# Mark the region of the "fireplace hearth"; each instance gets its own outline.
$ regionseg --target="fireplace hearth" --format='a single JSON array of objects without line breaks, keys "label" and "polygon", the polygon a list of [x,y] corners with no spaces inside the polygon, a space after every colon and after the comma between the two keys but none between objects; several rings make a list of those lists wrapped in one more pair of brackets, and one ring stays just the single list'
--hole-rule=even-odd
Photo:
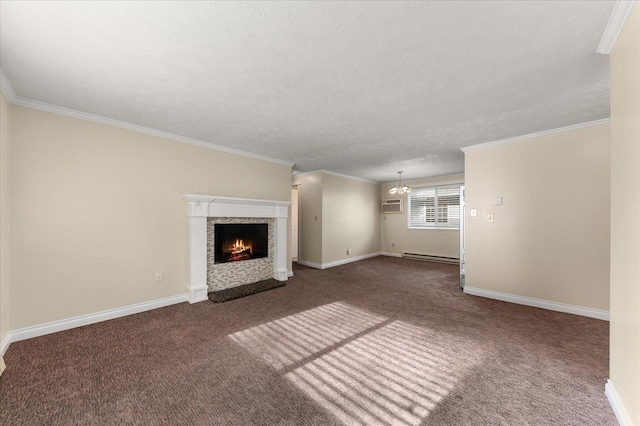
[{"label": "fireplace hearth", "polygon": [[215,249],[214,264],[242,261],[263,258],[268,256],[268,223],[243,223],[229,224],[215,223],[214,240]]}]

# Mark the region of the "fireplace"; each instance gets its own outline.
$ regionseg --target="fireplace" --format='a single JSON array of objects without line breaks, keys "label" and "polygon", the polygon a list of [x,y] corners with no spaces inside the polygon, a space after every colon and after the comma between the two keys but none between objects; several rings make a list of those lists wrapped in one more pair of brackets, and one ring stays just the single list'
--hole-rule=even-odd
[{"label": "fireplace", "polygon": [[214,226],[214,264],[242,261],[263,258],[268,256],[268,223],[252,223],[228,224],[216,223]]},{"label": "fireplace", "polygon": [[[288,209],[292,202],[235,198],[216,196],[188,194],[183,196],[187,203],[188,226],[189,230],[189,283],[188,287],[190,303],[208,300],[207,291],[216,291],[271,278],[281,281],[286,281],[288,276],[287,265],[287,225]],[[237,261],[221,263],[216,262],[215,244],[216,224],[256,224],[267,225],[267,242],[265,250],[252,246],[252,251],[264,252],[265,256],[244,261]]]}]

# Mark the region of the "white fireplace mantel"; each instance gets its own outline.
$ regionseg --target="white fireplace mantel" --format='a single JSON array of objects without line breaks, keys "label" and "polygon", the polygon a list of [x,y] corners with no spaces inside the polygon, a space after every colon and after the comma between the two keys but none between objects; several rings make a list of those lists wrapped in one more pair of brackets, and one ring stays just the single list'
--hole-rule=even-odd
[{"label": "white fireplace mantel", "polygon": [[288,209],[292,202],[237,198],[190,194],[186,194],[182,197],[187,203],[188,208],[187,213],[189,224],[189,255],[190,261],[189,302],[193,303],[208,300],[207,289],[207,217],[233,217],[274,218],[275,249],[274,258],[274,279],[281,281],[287,281],[287,273],[286,256],[287,250],[287,225]]}]

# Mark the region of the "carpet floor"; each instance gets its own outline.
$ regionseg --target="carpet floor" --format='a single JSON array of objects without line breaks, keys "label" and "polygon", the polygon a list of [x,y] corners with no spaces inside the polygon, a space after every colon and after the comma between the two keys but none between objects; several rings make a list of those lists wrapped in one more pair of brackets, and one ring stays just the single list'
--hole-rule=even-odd
[{"label": "carpet floor", "polygon": [[608,374],[608,322],[465,295],[458,289],[457,266],[385,257],[379,257],[325,270],[294,266],[294,275],[284,287],[219,304],[204,302],[191,305],[184,303],[11,344],[5,356],[8,368],[0,378],[0,425],[110,425],[115,424],[284,425],[617,425],[603,391]]}]

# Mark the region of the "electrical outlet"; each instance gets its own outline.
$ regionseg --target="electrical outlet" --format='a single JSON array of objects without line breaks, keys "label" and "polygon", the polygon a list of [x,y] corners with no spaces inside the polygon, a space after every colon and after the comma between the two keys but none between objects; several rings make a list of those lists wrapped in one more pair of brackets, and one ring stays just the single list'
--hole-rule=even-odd
[{"label": "electrical outlet", "polygon": [[350,248],[347,248],[346,253],[348,255],[350,255],[351,251]]},{"label": "electrical outlet", "polygon": [[163,281],[164,272],[162,271],[157,271],[155,274],[155,282],[159,282]]},{"label": "electrical outlet", "polygon": [[478,213],[477,209],[471,209],[470,212],[470,216],[473,217],[477,217]]}]

